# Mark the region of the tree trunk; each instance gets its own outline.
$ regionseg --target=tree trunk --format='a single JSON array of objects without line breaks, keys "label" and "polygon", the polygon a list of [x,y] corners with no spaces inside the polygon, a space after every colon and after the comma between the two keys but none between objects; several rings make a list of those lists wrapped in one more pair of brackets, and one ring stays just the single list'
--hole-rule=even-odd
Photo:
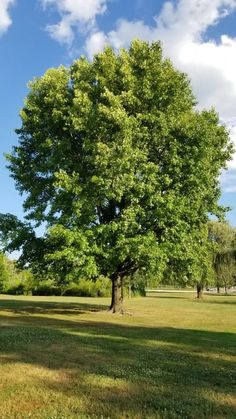
[{"label": "tree trunk", "polygon": [[196,287],[197,289],[197,297],[199,300],[202,296],[202,285],[198,283]]},{"label": "tree trunk", "polygon": [[119,313],[123,314],[123,282],[121,278],[116,276],[117,277],[112,278],[112,296],[110,308],[109,310],[113,313]]},{"label": "tree trunk", "polygon": [[217,292],[219,295],[220,291],[220,286],[221,285],[217,284]]},{"label": "tree trunk", "polygon": [[225,291],[225,295],[227,295],[227,283],[225,281],[224,285]]},{"label": "tree trunk", "polygon": [[115,284],[114,286],[114,281],[112,278],[112,283],[111,298],[111,304],[109,310],[111,311],[114,305],[114,302],[115,298],[114,300],[115,292],[115,288],[114,290]]}]

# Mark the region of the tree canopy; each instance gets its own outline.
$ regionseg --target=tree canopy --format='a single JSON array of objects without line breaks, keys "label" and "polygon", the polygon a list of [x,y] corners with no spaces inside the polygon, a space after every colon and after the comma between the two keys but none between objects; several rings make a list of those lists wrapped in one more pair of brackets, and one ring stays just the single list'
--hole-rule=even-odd
[{"label": "tree canopy", "polygon": [[22,126],[18,129],[19,143],[8,157],[11,175],[15,180],[17,189],[26,196],[24,203],[27,219],[36,226],[46,222],[44,262],[65,279],[69,272],[93,278],[100,274],[111,277],[113,286],[112,311],[119,311],[120,299],[119,291],[122,278],[139,270],[158,272],[159,277],[170,266],[187,276],[199,275],[206,250],[208,214],[219,215],[222,211],[218,204],[220,194],[219,175],[232,153],[232,148],[227,131],[219,123],[215,110],[198,111],[188,78],[174,68],[171,62],[163,57],[160,43],[150,44],[135,40],[128,50],[122,49],[117,55],[111,48],[107,48],[90,62],[83,56],[69,68],[61,67],[48,70],[42,77],[34,79],[29,85],[29,92],[21,112]]}]

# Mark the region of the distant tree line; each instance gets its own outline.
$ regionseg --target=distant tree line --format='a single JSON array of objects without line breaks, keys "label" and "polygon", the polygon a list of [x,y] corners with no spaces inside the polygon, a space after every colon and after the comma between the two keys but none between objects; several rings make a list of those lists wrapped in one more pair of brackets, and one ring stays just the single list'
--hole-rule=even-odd
[{"label": "distant tree line", "polygon": [[89,296],[93,297],[102,296],[110,296],[110,279],[103,277],[97,278],[96,281],[82,278],[71,278],[71,281],[64,285],[58,283],[52,275],[48,276],[40,273],[36,274],[31,272],[30,269],[20,269],[16,261],[13,261],[8,258],[2,253],[0,253],[0,294],[21,295],[49,295],[82,296]]}]

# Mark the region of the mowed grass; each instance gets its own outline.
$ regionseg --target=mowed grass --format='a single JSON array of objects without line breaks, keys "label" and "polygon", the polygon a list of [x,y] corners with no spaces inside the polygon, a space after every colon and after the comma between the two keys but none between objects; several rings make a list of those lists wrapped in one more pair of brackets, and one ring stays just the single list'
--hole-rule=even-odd
[{"label": "mowed grass", "polygon": [[236,376],[235,363],[236,341],[236,297],[205,296],[202,301],[196,300],[193,294],[160,294],[143,298],[138,298],[125,302],[128,312],[125,316],[113,315],[106,311],[109,299],[46,297],[18,297],[0,296],[0,418],[43,418],[47,419],[84,418],[236,418]]}]

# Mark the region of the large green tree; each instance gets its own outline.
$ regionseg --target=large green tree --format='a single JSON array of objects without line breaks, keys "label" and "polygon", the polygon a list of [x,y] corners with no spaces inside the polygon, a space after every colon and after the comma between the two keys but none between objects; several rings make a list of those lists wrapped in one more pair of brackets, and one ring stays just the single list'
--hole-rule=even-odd
[{"label": "large green tree", "polygon": [[157,271],[160,277],[168,264],[188,270],[199,265],[199,255],[205,244],[205,227],[210,213],[218,215],[220,211],[218,204],[220,193],[218,178],[222,168],[230,157],[232,148],[225,128],[219,124],[218,117],[214,110],[196,111],[195,100],[186,75],[176,70],[168,59],[163,58],[160,42],[150,44],[135,40],[128,50],[121,50],[117,55],[110,47],[94,57],[91,63],[83,56],[69,68],[62,67],[48,70],[45,75],[32,81],[29,86],[29,93],[21,112],[22,126],[18,129],[19,143],[8,158],[10,171],[19,191],[26,196],[24,206],[28,219],[39,225],[46,222],[47,231],[45,238],[46,248],[45,263],[59,275],[67,275],[68,269],[76,275],[83,275],[96,278],[100,273],[109,276],[112,282],[112,296],[111,311],[121,310],[121,286],[123,278],[137,271]]}]

